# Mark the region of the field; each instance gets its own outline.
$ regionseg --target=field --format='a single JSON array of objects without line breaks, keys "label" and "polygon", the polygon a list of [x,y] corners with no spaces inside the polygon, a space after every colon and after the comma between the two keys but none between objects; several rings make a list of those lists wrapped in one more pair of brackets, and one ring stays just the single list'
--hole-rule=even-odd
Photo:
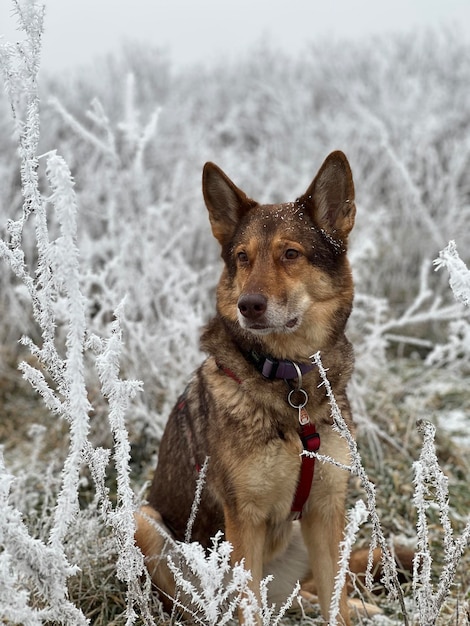
[{"label": "field", "polygon": [[[0,294],[0,616],[6,624],[168,624],[142,575],[142,557],[133,544],[133,511],[145,495],[168,412],[191,373],[203,357],[198,348],[199,330],[214,312],[214,290],[220,269],[219,251],[211,236],[200,184],[203,162],[213,160],[253,198],[273,202],[297,198],[306,188],[325,156],[336,148],[346,152],[355,177],[358,216],[350,251],[356,286],[355,307],[348,330],[356,351],[356,371],[350,394],[358,427],[358,457],[351,481],[350,507],[357,515],[363,499],[370,516],[355,534],[357,545],[369,545],[371,538],[413,546],[417,551],[416,570],[400,590],[385,580],[385,588],[354,592],[385,611],[379,618],[357,617],[361,624],[467,624],[470,588],[469,493],[468,487],[470,392],[470,274],[466,267],[470,246],[470,45],[459,33],[443,31],[389,39],[313,44],[296,60],[262,45],[232,65],[176,71],[161,51],[128,44],[119,57],[106,58],[68,77],[38,74],[42,24],[39,6],[33,4],[20,16],[27,36],[21,47],[1,43],[0,55],[5,91],[0,97]],[[206,559],[195,545],[182,546],[178,568],[194,567],[200,580],[191,608],[198,624],[224,624],[231,615],[222,572],[228,563],[225,545],[221,542]],[[263,624],[320,623],[315,608],[279,616],[265,606]],[[233,571],[234,598],[243,584],[243,572]]]}]

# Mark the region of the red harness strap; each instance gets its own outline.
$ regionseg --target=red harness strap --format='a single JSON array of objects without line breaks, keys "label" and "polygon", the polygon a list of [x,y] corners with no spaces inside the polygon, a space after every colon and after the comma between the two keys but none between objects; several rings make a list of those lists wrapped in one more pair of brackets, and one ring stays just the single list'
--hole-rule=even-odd
[{"label": "red harness strap", "polygon": [[[308,455],[302,455],[300,473],[298,482],[291,508],[291,513],[292,519],[301,519],[303,507],[309,496],[313,480],[315,461],[315,457]],[[304,450],[308,452],[317,452],[320,446],[320,435],[316,431],[314,424],[310,422],[307,412],[305,410],[306,421],[301,424],[301,428],[300,437]],[[217,363],[218,368],[226,375],[234,380],[239,384],[242,384],[242,380],[237,377],[229,368]]]},{"label": "red harness strap", "polygon": [[[299,479],[291,508],[292,519],[300,519],[302,515],[302,509],[308,498],[310,493],[314,473],[315,457],[308,455],[302,455],[301,460],[301,466]],[[315,428],[314,424],[309,421],[302,425],[300,436],[304,450],[310,452],[316,452],[320,446],[320,437]]]},{"label": "red harness strap", "polygon": [[228,368],[217,362],[216,363],[217,367],[227,376],[231,378],[237,382],[238,384],[242,384],[242,380]]}]

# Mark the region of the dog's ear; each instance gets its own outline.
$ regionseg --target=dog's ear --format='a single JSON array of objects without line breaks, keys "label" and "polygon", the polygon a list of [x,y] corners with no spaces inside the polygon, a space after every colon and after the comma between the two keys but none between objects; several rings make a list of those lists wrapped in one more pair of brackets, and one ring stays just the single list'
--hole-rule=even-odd
[{"label": "dog's ear", "polygon": [[351,168],[345,155],[340,151],[334,151],[327,157],[307,191],[298,201],[307,207],[316,225],[336,240],[340,239],[342,243],[346,244],[348,236],[354,224],[356,209],[354,201],[354,186]]},{"label": "dog's ear", "polygon": [[258,204],[246,196],[226,175],[220,168],[213,163],[209,162],[205,164],[203,171],[202,183],[204,200],[208,210],[212,231],[215,238],[223,245],[228,241],[233,234],[237,224],[243,215],[253,207]]}]

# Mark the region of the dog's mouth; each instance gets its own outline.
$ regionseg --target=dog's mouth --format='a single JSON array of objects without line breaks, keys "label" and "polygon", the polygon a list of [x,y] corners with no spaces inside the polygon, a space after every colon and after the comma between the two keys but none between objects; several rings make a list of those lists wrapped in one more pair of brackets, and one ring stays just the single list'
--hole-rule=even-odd
[{"label": "dog's mouth", "polygon": [[257,334],[282,333],[287,333],[292,332],[298,327],[300,318],[296,317],[291,319],[281,326],[272,326],[267,324],[259,323],[249,323],[245,320],[243,325],[244,329]]},{"label": "dog's mouth", "polygon": [[295,317],[287,322],[285,326],[287,327],[285,328],[291,329],[295,328],[298,324],[298,317]]}]

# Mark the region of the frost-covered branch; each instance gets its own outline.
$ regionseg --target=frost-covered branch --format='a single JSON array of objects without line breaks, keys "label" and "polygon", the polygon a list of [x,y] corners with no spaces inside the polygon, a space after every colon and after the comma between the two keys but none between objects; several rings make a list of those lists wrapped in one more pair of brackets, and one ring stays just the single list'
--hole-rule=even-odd
[{"label": "frost-covered branch", "polygon": [[[56,98],[51,98],[50,103],[59,114],[60,114],[67,126],[84,140],[92,145],[96,149],[105,156],[113,159],[117,158],[115,146],[110,132],[105,133],[107,142],[99,138],[95,134],[91,132],[65,109],[61,102]],[[95,106],[99,105],[95,100]]]},{"label": "frost-covered branch", "polygon": [[335,581],[334,593],[331,601],[329,621],[330,626],[336,626],[339,614],[342,589],[346,583],[346,578],[349,567],[350,558],[353,546],[360,528],[367,520],[369,513],[363,501],[359,500],[348,514],[348,521],[344,533],[344,538],[340,545],[340,559],[338,565],[338,572]]},{"label": "frost-covered branch", "polygon": [[441,298],[435,295],[429,284],[429,272],[430,262],[426,260],[422,263],[420,275],[419,289],[415,297],[400,315],[394,316],[390,311],[386,303],[382,301],[376,302],[372,297],[359,295],[356,299],[357,303],[360,307],[368,306],[377,310],[374,317],[369,320],[367,326],[367,331],[371,337],[365,337],[366,342],[372,344],[379,342],[381,337],[385,348],[388,342],[395,342],[413,345],[420,345],[430,348],[434,344],[428,339],[424,339],[410,335],[402,334],[403,329],[411,329],[423,324],[448,322],[461,318],[462,314],[461,308],[454,304],[444,304]]},{"label": "frost-covered branch", "polygon": [[[66,356],[60,372],[55,373],[55,363],[60,361],[60,357],[55,354],[54,363],[44,361],[65,399],[63,416],[69,421],[71,434],[70,450],[63,469],[63,488],[58,500],[55,516],[55,521],[51,535],[51,542],[54,546],[63,541],[68,529],[79,509],[78,498],[78,483],[89,432],[89,413],[91,409],[85,380],[84,349],[86,326],[86,308],[80,285],[80,270],[77,243],[77,204],[70,172],[63,160],[54,153],[49,156],[47,163],[47,175],[52,191],[50,201],[54,206],[60,227],[60,236],[45,251],[45,259],[40,258],[40,262],[49,268],[51,283],[55,285],[56,294],[64,293],[68,328],[65,344]],[[49,331],[52,319],[41,320],[41,327]]]},{"label": "frost-covered branch", "polygon": [[454,306],[460,311],[460,317],[450,323],[446,342],[435,346],[427,358],[427,365],[433,365],[444,366],[449,369],[467,371],[470,360],[470,316],[468,310],[462,310],[462,305],[470,307],[470,272],[459,255],[455,241],[450,241],[447,247],[439,253],[439,258],[434,261],[437,270],[445,267],[449,273],[449,284],[458,303]]},{"label": "frost-covered branch", "polygon": [[[448,597],[449,590],[454,581],[456,571],[464,550],[467,546],[470,536],[470,520],[467,524],[459,539],[454,541],[452,527],[450,519],[448,480],[441,470],[437,459],[434,441],[435,435],[435,427],[429,422],[421,421],[418,426],[423,436],[423,444],[419,459],[414,465],[415,475],[415,483],[414,502],[418,515],[417,524],[417,547],[414,560],[413,577],[413,591],[418,610],[420,624],[433,625],[436,621],[444,603]],[[431,505],[437,505],[443,532],[443,553],[444,565],[440,574],[436,591],[433,590],[432,573],[431,569],[432,561],[430,550],[430,539],[428,530],[427,511]]]},{"label": "frost-covered branch", "polygon": [[118,558],[116,568],[118,577],[128,584],[126,611],[128,624],[133,624],[136,617],[133,606],[138,605],[148,624],[153,622],[148,609],[148,598],[142,592],[139,582],[145,571],[143,556],[134,541],[135,526],[134,515],[136,506],[134,494],[130,482],[130,445],[126,423],[126,415],[133,399],[142,389],[142,383],[138,381],[121,380],[120,375],[120,359],[123,346],[121,324],[124,314],[124,301],[115,311],[116,318],[111,327],[111,335],[107,340],[101,340],[97,337],[92,337],[89,343],[97,354],[96,363],[103,393],[109,404],[109,422],[114,441],[114,459],[117,476],[117,506],[112,509],[103,482],[99,484],[99,493],[102,503],[103,514],[106,522],[113,530],[113,535],[116,542]]},{"label": "frost-covered branch", "polygon": [[199,473],[197,482],[195,495],[193,501],[189,518],[187,524],[185,534],[185,542],[189,543],[191,540],[192,531],[197,513],[200,503],[203,489],[204,489],[207,471],[210,460],[210,457],[206,457],[203,465]]},{"label": "frost-covered branch", "polygon": [[439,253],[439,258],[434,261],[437,270],[445,267],[449,273],[449,283],[456,299],[466,306],[470,306],[470,271],[460,257],[458,253],[455,241],[450,241],[447,247]]},{"label": "frost-covered branch", "polygon": [[[363,466],[362,461],[356,442],[349,429],[342,415],[327,377],[327,373],[322,363],[320,353],[316,353],[311,358],[318,368],[331,408],[331,414],[335,428],[347,442],[349,449],[352,474],[359,477],[367,497],[366,505],[372,524],[372,535],[369,556],[369,563],[366,574],[366,584],[372,589],[371,571],[372,567],[372,552],[378,545],[382,551],[383,582],[392,597],[399,600],[405,625],[409,624],[409,619],[402,590],[400,586],[394,556],[389,547],[383,532],[377,508],[375,491],[375,487],[369,479]],[[336,581],[335,594],[335,599],[341,591],[341,586],[344,582],[345,572],[340,572]],[[342,550],[347,551],[350,542],[345,539]]]}]

